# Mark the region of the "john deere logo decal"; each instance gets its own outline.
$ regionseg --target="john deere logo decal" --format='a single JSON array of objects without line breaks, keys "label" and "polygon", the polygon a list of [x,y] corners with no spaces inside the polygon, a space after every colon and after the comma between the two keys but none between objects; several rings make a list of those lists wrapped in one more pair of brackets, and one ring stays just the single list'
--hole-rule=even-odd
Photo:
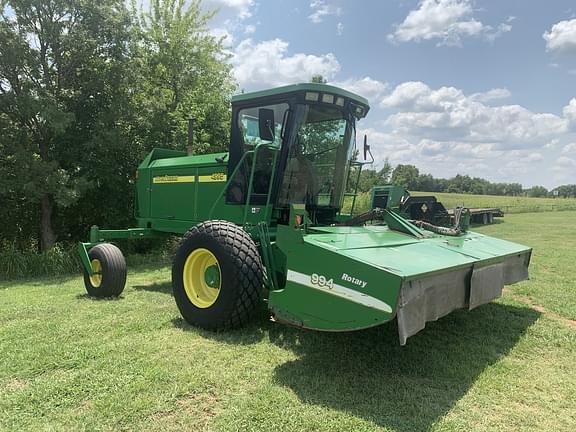
[{"label": "john deere logo decal", "polygon": [[170,183],[190,183],[195,182],[195,176],[172,176],[167,175],[163,176],[153,177],[153,183],[155,184]]}]

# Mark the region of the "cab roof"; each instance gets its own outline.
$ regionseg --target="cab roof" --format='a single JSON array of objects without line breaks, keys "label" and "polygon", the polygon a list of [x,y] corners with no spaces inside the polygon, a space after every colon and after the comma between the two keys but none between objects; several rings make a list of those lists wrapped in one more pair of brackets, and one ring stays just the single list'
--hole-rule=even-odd
[{"label": "cab roof", "polygon": [[338,87],[319,83],[301,83],[291,85],[273,88],[271,89],[254,92],[240,94],[232,96],[232,103],[246,101],[266,97],[275,96],[292,93],[299,93],[309,91],[325,93],[330,93],[336,95],[345,97],[365,106],[369,109],[369,104],[368,100],[361,96]]}]

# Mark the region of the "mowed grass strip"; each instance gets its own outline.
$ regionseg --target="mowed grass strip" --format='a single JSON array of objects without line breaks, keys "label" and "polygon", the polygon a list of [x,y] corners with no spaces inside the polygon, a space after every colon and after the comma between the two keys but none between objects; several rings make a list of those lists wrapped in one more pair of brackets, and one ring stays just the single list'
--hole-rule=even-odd
[{"label": "mowed grass strip", "polygon": [[331,334],[300,330],[268,322],[265,311],[249,326],[239,331],[213,333],[191,328],[181,320],[171,294],[169,268],[132,268],[125,293],[119,300],[93,300],[85,296],[80,277],[0,283],[0,430],[12,430],[311,431],[448,431],[489,430],[500,431],[535,430],[576,431],[576,329],[573,325],[575,303],[572,264],[576,258],[576,231],[566,229],[565,218],[576,218],[576,212],[507,215],[503,223],[476,229],[535,247],[530,280],[510,287],[501,300],[469,312],[459,311],[431,324],[404,347],[399,347],[394,323],[355,333]]}]

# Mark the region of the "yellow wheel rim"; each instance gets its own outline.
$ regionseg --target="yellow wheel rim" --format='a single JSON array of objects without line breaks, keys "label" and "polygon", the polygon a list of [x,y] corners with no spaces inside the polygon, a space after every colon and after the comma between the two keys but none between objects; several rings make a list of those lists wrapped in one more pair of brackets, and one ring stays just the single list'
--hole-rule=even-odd
[{"label": "yellow wheel rim", "polygon": [[100,286],[102,282],[102,267],[100,262],[98,259],[94,259],[91,261],[91,265],[93,273],[89,278],[92,286],[95,288],[101,287]]},{"label": "yellow wheel rim", "polygon": [[221,276],[220,267],[218,261],[212,252],[204,248],[200,248],[195,250],[188,256],[184,265],[183,276],[183,282],[185,291],[192,304],[199,308],[208,308],[215,303],[219,295],[221,287]]}]

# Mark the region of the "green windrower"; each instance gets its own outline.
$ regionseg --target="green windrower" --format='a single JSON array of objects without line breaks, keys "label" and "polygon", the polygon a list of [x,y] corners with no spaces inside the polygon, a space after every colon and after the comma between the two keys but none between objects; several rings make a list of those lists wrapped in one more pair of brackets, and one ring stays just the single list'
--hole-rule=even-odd
[{"label": "green windrower", "polygon": [[[175,301],[184,319],[193,325],[210,329],[223,329],[245,325],[262,300],[266,302],[272,320],[310,329],[336,331],[362,330],[397,318],[401,345],[430,322],[460,308],[473,309],[500,296],[504,285],[527,279],[531,248],[468,231],[470,213],[460,208],[455,226],[439,227],[408,218],[398,210],[409,194],[401,187],[390,186],[374,190],[371,211],[353,217],[357,183],[363,166],[369,162],[357,161],[356,123],[370,111],[366,98],[326,84],[306,83],[239,95],[232,98],[231,142],[227,153],[192,155],[185,151],[153,149],[137,169],[135,218],[138,227],[122,230],[102,230],[92,226],[89,242],[78,245],[88,294],[98,297],[118,296],[125,288],[126,264],[120,249],[107,241],[124,238],[145,238],[179,234],[182,239],[172,265],[172,282]],[[364,159],[372,152],[364,139]],[[351,202],[351,211],[343,212],[343,201]],[[189,140],[193,137],[191,120]]]}]

